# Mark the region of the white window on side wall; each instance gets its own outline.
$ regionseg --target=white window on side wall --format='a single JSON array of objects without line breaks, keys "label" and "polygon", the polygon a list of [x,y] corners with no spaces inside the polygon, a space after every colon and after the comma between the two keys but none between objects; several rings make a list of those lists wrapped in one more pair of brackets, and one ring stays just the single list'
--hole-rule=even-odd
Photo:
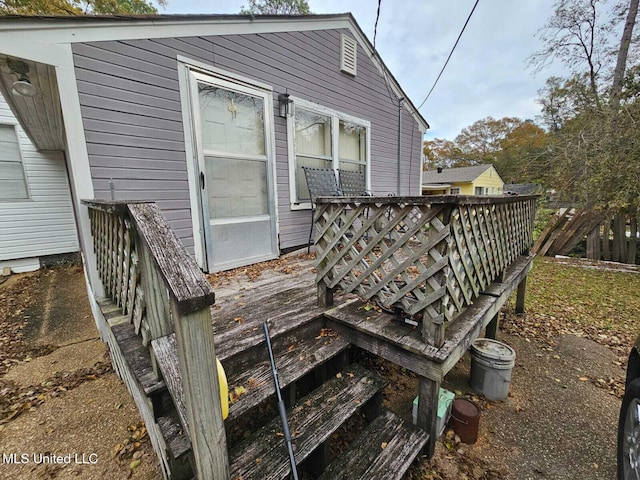
[{"label": "white window on side wall", "polygon": [[459,188],[461,187],[451,187],[449,190],[449,194],[456,195],[460,194],[461,189]]},{"label": "white window on side wall", "polygon": [[29,197],[22,155],[19,142],[17,126],[9,124],[0,124],[0,201],[4,201],[28,199]]},{"label": "white window on side wall", "polygon": [[310,199],[305,177],[302,167],[321,168],[333,168],[337,173],[338,169],[362,172],[367,180],[367,188],[370,184],[370,122],[300,99],[294,98],[294,115],[287,120],[288,136],[291,209],[310,208]]}]

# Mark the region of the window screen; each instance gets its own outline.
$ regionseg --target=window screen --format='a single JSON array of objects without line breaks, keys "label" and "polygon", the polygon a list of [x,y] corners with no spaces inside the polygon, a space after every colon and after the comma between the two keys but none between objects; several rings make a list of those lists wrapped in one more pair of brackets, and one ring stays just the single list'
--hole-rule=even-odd
[{"label": "window screen", "polygon": [[0,125],[0,200],[5,200],[24,199],[28,198],[28,192],[19,144],[15,126],[11,125]]}]

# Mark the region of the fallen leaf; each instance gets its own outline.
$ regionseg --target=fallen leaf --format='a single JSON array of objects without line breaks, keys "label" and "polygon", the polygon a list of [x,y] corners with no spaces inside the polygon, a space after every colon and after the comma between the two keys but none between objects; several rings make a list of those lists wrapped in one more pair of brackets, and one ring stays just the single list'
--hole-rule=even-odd
[{"label": "fallen leaf", "polygon": [[139,459],[137,459],[132,462],[131,461],[130,468],[131,470],[135,470],[141,463],[141,460]]},{"label": "fallen leaf", "polygon": [[295,349],[295,345],[293,344],[288,347],[288,352],[290,352],[294,350]]},{"label": "fallen leaf", "polygon": [[381,447],[383,449],[385,449],[387,446],[388,445],[387,442],[382,442]]}]

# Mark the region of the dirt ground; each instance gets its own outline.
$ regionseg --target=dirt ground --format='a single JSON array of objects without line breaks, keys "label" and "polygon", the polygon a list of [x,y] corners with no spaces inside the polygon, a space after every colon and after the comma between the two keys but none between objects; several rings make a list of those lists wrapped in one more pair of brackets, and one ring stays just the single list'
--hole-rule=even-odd
[{"label": "dirt ground", "polygon": [[[105,345],[99,340],[88,301],[82,268],[75,266],[61,266],[28,274],[14,275],[0,286],[0,454],[0,479],[132,479],[148,480],[161,478],[157,461],[136,408],[124,385],[112,370]],[[16,454],[15,460],[8,457],[12,453]]]},{"label": "dirt ground", "polygon": [[[68,265],[34,273],[13,276],[0,287],[0,454],[28,454],[28,464],[0,462],[0,479],[77,479],[130,478],[146,480],[161,478],[155,457],[134,404],[124,386],[111,369],[105,347],[98,338],[88,303],[82,269]],[[500,339],[513,347],[517,354],[509,398],[504,402],[487,402],[473,392],[468,384],[470,360],[468,355],[449,373],[443,386],[476,402],[482,409],[479,440],[475,445],[462,445],[450,431],[438,442],[434,461],[417,461],[406,476],[410,479],[483,480],[520,479],[611,479],[615,477],[615,435],[619,404],[619,385],[624,375],[619,356],[607,347],[577,335],[563,334],[537,339],[534,328],[527,336],[501,332]],[[390,380],[385,395],[385,406],[408,418],[417,389],[417,378],[410,373],[381,361],[370,360],[371,366]],[[35,465],[34,455],[71,455],[71,463]],[[512,333],[521,331],[508,314],[503,329]]]}]

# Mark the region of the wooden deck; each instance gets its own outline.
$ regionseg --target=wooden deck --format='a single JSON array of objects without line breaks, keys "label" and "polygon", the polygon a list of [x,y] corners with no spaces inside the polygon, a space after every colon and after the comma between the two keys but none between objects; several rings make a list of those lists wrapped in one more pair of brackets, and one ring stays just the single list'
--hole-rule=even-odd
[{"label": "wooden deck", "polygon": [[[296,254],[264,264],[206,277],[197,268],[153,205],[89,201],[99,274],[109,298],[98,299],[96,315],[102,337],[109,342],[114,365],[131,392],[142,415],[166,478],[207,478],[282,479],[290,472],[279,431],[279,418],[264,418],[265,406],[275,404],[275,393],[262,326],[269,323],[276,366],[291,425],[296,462],[317,478],[400,478],[424,445],[426,455],[432,455],[436,439],[437,403],[439,383],[486,327],[486,336],[496,337],[498,311],[517,288],[517,310],[523,308],[526,277],[533,259],[527,252],[533,208],[531,198],[492,204],[490,199],[431,202],[423,199],[376,199],[332,201],[319,210],[324,217],[318,259]],[[380,409],[382,380],[358,364],[349,364],[348,349],[353,344],[419,374],[418,429]],[[330,465],[328,438],[351,416],[363,411],[370,425],[341,458]],[[223,363],[232,396],[227,420],[211,413],[221,411],[215,358]],[[371,452],[367,445],[387,443],[390,450]],[[397,315],[382,312],[376,305],[395,310]],[[414,328],[403,321],[407,316],[418,323]],[[182,266],[173,270],[177,258]]]}]

